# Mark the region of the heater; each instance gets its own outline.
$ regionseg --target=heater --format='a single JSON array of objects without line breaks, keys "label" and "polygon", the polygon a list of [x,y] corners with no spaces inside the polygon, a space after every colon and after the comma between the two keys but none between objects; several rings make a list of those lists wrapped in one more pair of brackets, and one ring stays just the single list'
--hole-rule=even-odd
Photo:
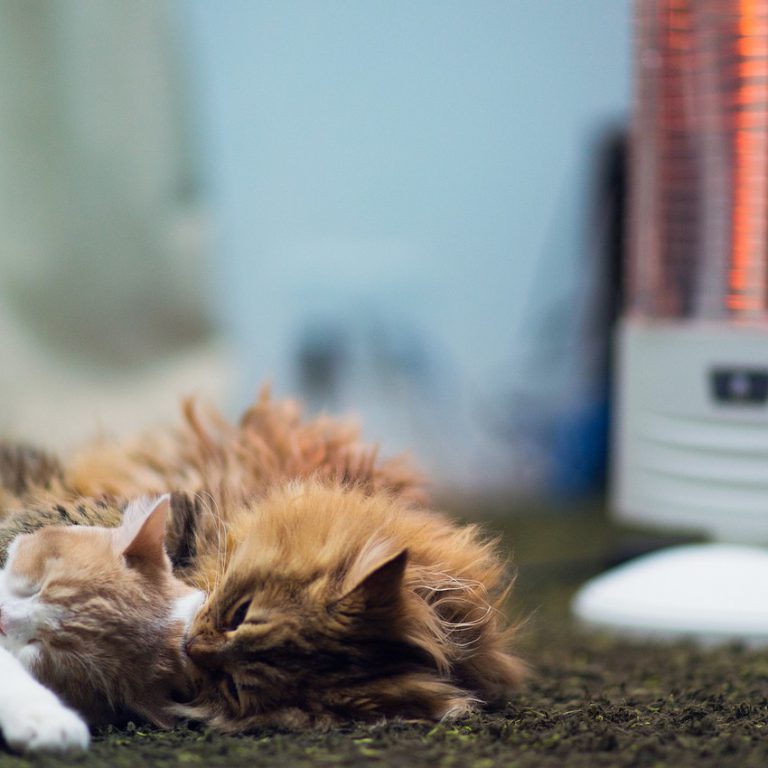
[{"label": "heater", "polygon": [[713,543],[673,548],[637,559],[591,581],[577,594],[573,606],[576,616],[590,624],[646,635],[768,643],[768,537],[768,0],[636,0],[635,105],[631,141],[627,303],[617,336],[617,408],[613,441],[613,504],[617,517],[633,523],[708,534]]}]

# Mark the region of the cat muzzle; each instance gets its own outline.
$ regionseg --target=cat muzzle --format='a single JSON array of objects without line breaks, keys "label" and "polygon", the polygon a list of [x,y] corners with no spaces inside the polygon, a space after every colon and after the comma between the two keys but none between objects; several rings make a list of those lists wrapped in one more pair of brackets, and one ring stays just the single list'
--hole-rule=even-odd
[{"label": "cat muzzle", "polygon": [[221,655],[216,647],[206,642],[205,638],[198,635],[188,638],[185,643],[184,649],[188,657],[194,662],[209,669],[215,669],[221,666]]}]

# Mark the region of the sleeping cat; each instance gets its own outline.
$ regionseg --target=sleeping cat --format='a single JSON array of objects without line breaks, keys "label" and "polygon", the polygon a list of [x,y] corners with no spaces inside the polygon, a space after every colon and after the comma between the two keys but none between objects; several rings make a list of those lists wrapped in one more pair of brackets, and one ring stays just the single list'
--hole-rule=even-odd
[{"label": "sleeping cat", "polygon": [[0,554],[4,537],[53,522],[113,525],[114,503],[52,505],[56,490],[118,495],[176,489],[168,528],[170,553],[184,579],[212,593],[195,621],[186,648],[194,663],[195,703],[175,710],[206,721],[224,731],[241,731],[266,723],[297,727],[394,716],[429,720],[462,713],[477,703],[503,698],[518,685],[524,666],[506,650],[510,635],[499,612],[508,588],[500,560],[473,526],[459,527],[424,508],[417,476],[402,465],[379,463],[375,450],[331,420],[302,421],[292,404],[270,402],[265,395],[234,427],[213,413],[207,424],[191,406],[186,409],[187,424],[181,431],[156,433],[147,443],[101,453],[95,448],[79,463],[63,467],[52,483],[44,504],[28,487],[24,505],[0,525]]},{"label": "sleeping cat", "polygon": [[187,625],[204,596],[175,579],[163,545],[169,497],[152,502],[144,498],[128,505],[121,525],[113,529],[94,527],[46,527],[30,535],[20,535],[10,546],[6,567],[0,573],[0,675],[15,682],[0,691],[0,726],[9,745],[18,751],[86,747],[89,733],[74,709],[91,723],[112,722],[128,716],[139,716],[164,727],[174,722],[173,700],[189,696],[189,661],[183,651],[183,636]]},{"label": "sleeping cat", "polygon": [[[417,719],[437,719],[462,714],[479,703],[500,700],[517,687],[524,666],[506,650],[510,635],[499,612],[506,592],[503,566],[490,542],[481,540],[474,526],[458,527],[443,517],[384,494],[370,494],[338,484],[309,481],[275,487],[261,499],[220,504],[211,497],[198,497],[194,555],[184,574],[213,593],[191,622],[185,648],[195,665],[185,670],[193,682],[192,704],[173,704],[181,697],[168,686],[151,685],[149,704],[140,691],[130,691],[120,706],[93,691],[69,690],[72,664],[37,663],[34,672],[80,710],[109,719],[125,707],[163,725],[174,712],[202,720],[223,731],[239,732],[263,725],[302,727],[395,716]],[[143,649],[141,659],[126,653],[121,637],[128,629],[115,634],[95,634],[91,648],[69,645],[63,652],[80,652],[98,681],[114,656],[123,662],[105,689],[118,688],[120,679],[135,679],[135,668],[151,657],[160,667],[166,644]],[[65,536],[73,546],[97,533],[102,546],[115,533],[101,528],[45,528],[13,545],[6,574],[23,567],[30,543],[37,542],[44,551]],[[109,604],[125,602],[122,592],[134,580],[114,572],[113,588],[96,607],[97,626]],[[71,596],[92,594],[92,579],[78,566],[74,572],[81,581],[69,584]],[[181,645],[179,627],[173,635],[171,659]],[[77,563],[71,548],[58,567]],[[164,558],[158,572],[171,579]]]},{"label": "sleeping cat", "polygon": [[[442,516],[381,493],[370,495],[342,485],[308,481],[275,488],[263,498],[228,509],[225,549],[199,542],[196,572],[201,584],[215,585],[205,605],[193,620],[185,647],[196,664],[198,693],[192,706],[181,710],[224,731],[237,732],[267,724],[290,727],[325,726],[356,720],[378,720],[385,717],[432,720],[464,714],[480,703],[500,701],[516,688],[523,674],[523,664],[507,650],[510,635],[500,610],[509,586],[493,543],[482,539],[474,526],[459,527]],[[201,531],[207,542],[216,539]]]}]

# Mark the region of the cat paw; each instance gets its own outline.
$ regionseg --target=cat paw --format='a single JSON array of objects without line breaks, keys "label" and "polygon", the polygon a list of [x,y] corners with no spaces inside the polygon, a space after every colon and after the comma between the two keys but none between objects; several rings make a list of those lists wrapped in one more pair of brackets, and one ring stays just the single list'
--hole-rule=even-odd
[{"label": "cat paw", "polygon": [[79,715],[51,696],[19,703],[10,716],[6,716],[3,721],[3,735],[9,748],[16,752],[31,752],[44,751],[59,752],[87,749],[90,738],[89,729]]}]

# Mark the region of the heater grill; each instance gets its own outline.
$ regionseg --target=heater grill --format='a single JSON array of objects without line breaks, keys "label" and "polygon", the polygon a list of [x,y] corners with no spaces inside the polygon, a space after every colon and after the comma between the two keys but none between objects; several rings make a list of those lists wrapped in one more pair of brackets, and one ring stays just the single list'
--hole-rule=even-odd
[{"label": "heater grill", "polygon": [[632,168],[631,228],[629,282],[630,312],[641,317],[755,321],[765,321],[768,304],[766,252],[768,215],[768,4],[763,0],[641,0],[636,3],[636,90]]}]

